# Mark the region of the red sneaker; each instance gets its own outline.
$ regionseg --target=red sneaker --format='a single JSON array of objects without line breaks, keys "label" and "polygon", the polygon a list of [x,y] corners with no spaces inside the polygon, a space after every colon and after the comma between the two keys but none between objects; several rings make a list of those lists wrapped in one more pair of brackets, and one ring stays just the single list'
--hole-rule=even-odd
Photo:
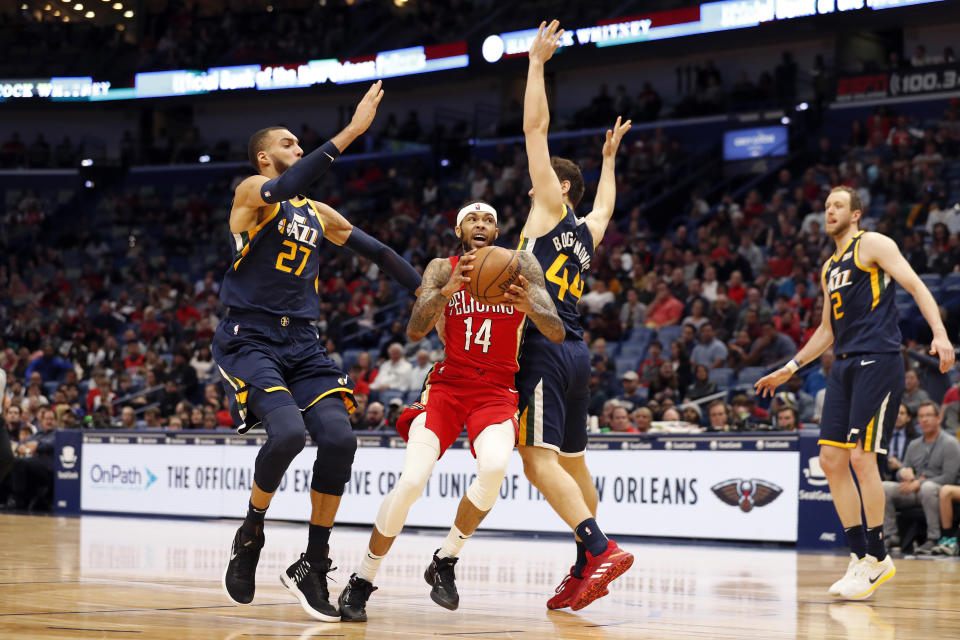
[{"label": "red sneaker", "polygon": [[[567,574],[556,589],[556,595],[550,598],[547,603],[548,609],[559,609],[564,608],[570,605],[572,599],[583,579],[575,577],[573,574],[574,567],[572,566],[569,573]],[[600,597],[607,595],[608,591],[604,588],[603,592]]]},{"label": "red sneaker", "polygon": [[609,540],[605,552],[595,557],[587,550],[587,563],[582,572],[584,577],[576,586],[570,602],[571,609],[575,611],[583,608],[595,600],[607,594],[607,585],[625,572],[632,566],[634,559],[633,555],[619,548],[613,540]]}]

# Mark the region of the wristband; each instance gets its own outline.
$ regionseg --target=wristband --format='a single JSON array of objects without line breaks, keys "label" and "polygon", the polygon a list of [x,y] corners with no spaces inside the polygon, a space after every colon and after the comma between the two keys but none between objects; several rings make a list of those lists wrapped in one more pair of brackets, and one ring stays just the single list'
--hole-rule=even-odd
[{"label": "wristband", "polygon": [[796,358],[789,360],[785,367],[791,374],[795,373],[800,369],[800,365]]}]

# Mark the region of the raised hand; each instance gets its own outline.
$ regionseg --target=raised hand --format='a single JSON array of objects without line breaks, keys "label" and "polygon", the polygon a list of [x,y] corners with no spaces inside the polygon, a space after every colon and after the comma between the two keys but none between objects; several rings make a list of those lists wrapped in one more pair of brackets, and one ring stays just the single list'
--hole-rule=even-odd
[{"label": "raised hand", "polygon": [[782,367],[758,380],[754,385],[758,395],[761,397],[767,396],[772,397],[775,393],[776,388],[787,381],[793,375],[787,367]]},{"label": "raised hand", "polygon": [[351,120],[350,127],[358,135],[364,133],[368,128],[372,122],[376,114],[377,108],[384,94],[382,87],[382,81],[378,80],[377,82],[373,83],[359,103]]},{"label": "raised hand", "polygon": [[469,272],[474,269],[473,262],[475,258],[476,249],[473,249],[462,256],[453,270],[447,282],[441,289],[443,296],[449,299],[467,283],[470,282]]},{"label": "raised hand", "polygon": [[561,39],[564,34],[564,30],[559,28],[559,20],[552,20],[548,26],[546,22],[541,22],[538,32],[531,44],[528,55],[530,60],[535,62],[544,63],[550,59],[558,47]]},{"label": "raised hand", "polygon": [[632,124],[631,120],[627,120],[625,123],[621,124],[621,118],[619,115],[613,129],[606,131],[606,136],[602,152],[604,158],[610,158],[615,157],[621,140],[623,136],[631,128]]}]

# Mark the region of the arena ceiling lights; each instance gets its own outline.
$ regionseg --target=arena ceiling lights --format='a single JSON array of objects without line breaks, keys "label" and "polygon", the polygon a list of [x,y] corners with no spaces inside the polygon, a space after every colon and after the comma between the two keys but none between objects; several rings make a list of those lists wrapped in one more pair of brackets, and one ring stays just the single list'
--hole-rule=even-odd
[{"label": "arena ceiling lights", "polygon": [[[605,47],[754,27],[763,23],[866,9],[879,10],[945,1],[943,0],[721,0],[686,8],[608,20],[594,26],[566,29],[561,42],[561,47],[577,47],[589,45]],[[490,35],[484,40],[481,51],[484,60],[490,63],[525,55],[538,29],[518,31]]]}]

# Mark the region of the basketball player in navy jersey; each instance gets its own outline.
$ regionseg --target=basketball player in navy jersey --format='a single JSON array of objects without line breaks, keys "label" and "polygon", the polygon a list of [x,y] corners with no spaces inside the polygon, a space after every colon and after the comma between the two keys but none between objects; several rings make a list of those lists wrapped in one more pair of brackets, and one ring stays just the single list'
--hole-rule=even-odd
[{"label": "basketball player in navy jersey", "polygon": [[[939,356],[941,372],[947,372],[954,364],[955,355],[933,297],[890,237],[858,229],[863,210],[860,199],[853,189],[843,186],[833,188],[825,203],[826,232],[833,240],[837,249],[821,270],[824,304],[821,323],[807,343],[787,365],[760,379],[755,385],[760,394],[773,395],[777,386],[785,382],[801,367],[815,360],[832,345],[837,358],[829,375],[821,420],[819,460],[828,480],[834,504],[845,530],[851,553],[846,574],[829,588],[830,594],[848,599],[866,599],[881,584],[894,576],[896,569],[886,550],[882,534],[885,498],[877,465],[877,455],[886,453],[887,442],[898,412],[905,379],[900,349],[901,339],[895,302],[895,281],[911,293],[934,334],[929,353]],[[850,468],[852,463],[860,486],[859,496]],[[866,518],[866,526],[861,519],[861,507]]]},{"label": "basketball player in navy jersey", "polygon": [[547,604],[551,610],[568,606],[577,611],[607,593],[606,586],[630,567],[634,558],[605,536],[595,521],[599,497],[584,459],[587,440],[590,359],[576,307],[597,245],[601,242],[615,205],[615,159],[620,140],[630,127],[630,120],[622,125],[619,117],[613,130],[606,131],[602,168],[593,211],[584,218],[575,218],[574,209],[583,197],[584,183],[579,167],[569,159],[551,158],[548,147],[549,110],[544,85],[544,63],[551,58],[563,34],[556,20],[548,24],[542,23],[530,49],[524,108],[524,132],[531,182],[531,210],[522,231],[519,249],[532,252],[544,271],[547,289],[567,330],[563,344],[553,344],[533,326],[526,329],[517,378],[519,397],[520,425],[518,447],[527,477],[576,535],[577,560]]},{"label": "basketball player in navy jersey", "polygon": [[356,441],[347,415],[353,404],[351,383],[328,356],[311,321],[320,315],[319,272],[323,239],[370,259],[412,292],[418,288],[421,276],[392,250],[354,226],[332,208],[301,195],[309,184],[321,176],[342,151],[370,126],[383,93],[377,81],[361,100],[348,127],[318,149],[305,156],[295,136],[284,127],[272,127],[256,132],[249,141],[249,159],[258,173],[237,185],[229,222],[237,252],[225,275],[220,295],[228,310],[216,330],[212,351],[226,386],[240,434],[262,421],[268,438],[257,455],[248,512],[234,538],[230,560],[223,579],[224,589],[234,603],[249,604],[254,598],[256,566],[264,543],[263,525],[265,513],[290,463],[304,446],[307,432],[318,448],[309,490],[312,508],[306,552],[280,576],[283,585],[296,596],[307,613],[322,621],[339,622],[339,610],[329,603],[326,576],[332,564],[328,556],[329,535],[353,461]]}]

